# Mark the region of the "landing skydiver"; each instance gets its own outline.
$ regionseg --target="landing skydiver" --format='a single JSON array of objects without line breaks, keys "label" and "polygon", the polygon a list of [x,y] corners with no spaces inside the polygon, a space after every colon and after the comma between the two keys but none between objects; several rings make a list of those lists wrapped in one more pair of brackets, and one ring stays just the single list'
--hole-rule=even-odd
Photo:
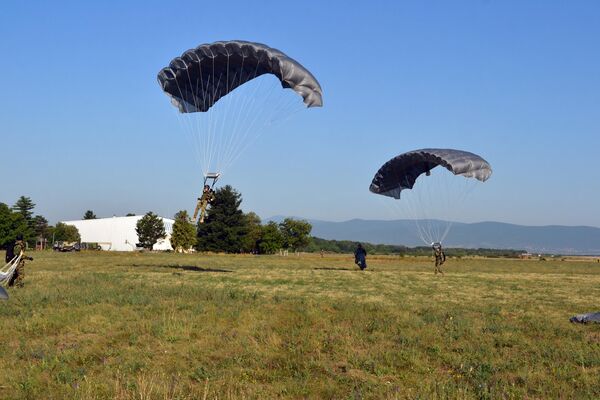
[{"label": "landing skydiver", "polygon": [[437,242],[434,243],[432,243],[432,246],[433,254],[435,258],[435,269],[434,271],[437,275],[439,271],[439,273],[444,274],[443,269],[442,271],[441,266],[445,263],[446,259],[446,257],[442,247],[441,243]]},{"label": "landing skydiver", "polygon": [[215,192],[210,186],[205,184],[203,190],[202,197],[198,198],[198,202],[194,214],[193,218],[195,222],[197,216],[200,211],[200,218],[199,223],[203,223],[206,212],[208,205],[212,203],[215,199]]}]

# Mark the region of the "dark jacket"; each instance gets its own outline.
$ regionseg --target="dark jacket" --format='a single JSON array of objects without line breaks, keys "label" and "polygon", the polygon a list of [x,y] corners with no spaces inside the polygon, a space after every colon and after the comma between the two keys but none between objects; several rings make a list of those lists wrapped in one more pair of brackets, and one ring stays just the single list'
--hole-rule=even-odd
[{"label": "dark jacket", "polygon": [[366,267],[366,257],[367,253],[365,249],[361,246],[359,245],[355,251],[354,253],[355,257],[355,263],[361,267],[361,269],[367,268]]},{"label": "dark jacket", "polygon": [[367,253],[363,246],[358,246],[354,253],[355,257],[355,258],[364,257],[362,258],[366,257]]},{"label": "dark jacket", "polygon": [[14,251],[16,243],[17,242],[12,242],[7,245],[5,259],[6,263],[8,263],[13,260],[14,256],[15,258],[15,253]]}]

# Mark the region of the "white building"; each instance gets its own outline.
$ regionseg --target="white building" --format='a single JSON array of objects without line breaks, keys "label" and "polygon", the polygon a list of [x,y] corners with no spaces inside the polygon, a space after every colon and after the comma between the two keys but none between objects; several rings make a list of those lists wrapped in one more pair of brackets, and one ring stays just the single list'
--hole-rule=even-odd
[{"label": "white building", "polygon": [[[118,251],[132,251],[136,249],[136,245],[139,241],[136,231],[136,223],[144,216],[131,216],[127,217],[117,217],[85,220],[63,221],[64,224],[76,226],[81,236],[81,243],[97,243],[103,250]],[[167,237],[158,241],[153,247],[153,250],[172,250],[170,240],[173,229],[174,220],[161,217],[164,223]]]}]

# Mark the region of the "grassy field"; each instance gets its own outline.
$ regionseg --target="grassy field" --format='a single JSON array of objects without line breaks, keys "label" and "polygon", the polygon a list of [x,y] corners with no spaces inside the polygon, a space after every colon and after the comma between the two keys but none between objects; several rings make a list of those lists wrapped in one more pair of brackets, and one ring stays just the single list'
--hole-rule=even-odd
[{"label": "grassy field", "polygon": [[27,265],[26,287],[10,290],[11,301],[1,303],[0,399],[254,399],[289,398],[342,399],[455,399],[547,399],[600,398],[600,325],[573,325],[567,321],[573,314],[600,310],[600,264],[592,261],[525,261],[494,259],[448,260],[445,277],[434,276],[430,259],[369,257],[369,269],[363,273],[353,266],[352,257],[334,256],[269,257],[211,255],[86,253],[74,254],[34,253],[35,261]]}]

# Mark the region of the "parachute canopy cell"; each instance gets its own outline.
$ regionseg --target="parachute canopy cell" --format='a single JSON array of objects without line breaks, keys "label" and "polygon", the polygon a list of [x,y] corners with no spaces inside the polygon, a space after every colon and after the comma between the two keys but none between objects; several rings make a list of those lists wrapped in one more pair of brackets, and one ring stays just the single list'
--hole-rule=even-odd
[{"label": "parachute canopy cell", "polygon": [[483,182],[491,176],[492,170],[488,162],[478,155],[466,151],[450,149],[422,149],[404,153],[386,162],[377,172],[371,183],[369,190],[374,193],[399,199],[402,190],[412,189],[418,177],[424,173],[428,174],[435,167],[442,166],[454,174],[476,179]]},{"label": "parachute canopy cell", "polygon": [[290,88],[300,95],[307,107],[322,107],[322,91],[318,82],[312,74],[299,63],[280,51],[259,43],[235,40],[236,41],[222,41],[201,45],[184,53],[171,61],[169,66],[161,70],[158,75],[158,80],[164,92],[170,96],[174,104],[182,113],[205,112],[221,98],[245,83],[264,74],[272,74],[279,79],[283,88]]}]

